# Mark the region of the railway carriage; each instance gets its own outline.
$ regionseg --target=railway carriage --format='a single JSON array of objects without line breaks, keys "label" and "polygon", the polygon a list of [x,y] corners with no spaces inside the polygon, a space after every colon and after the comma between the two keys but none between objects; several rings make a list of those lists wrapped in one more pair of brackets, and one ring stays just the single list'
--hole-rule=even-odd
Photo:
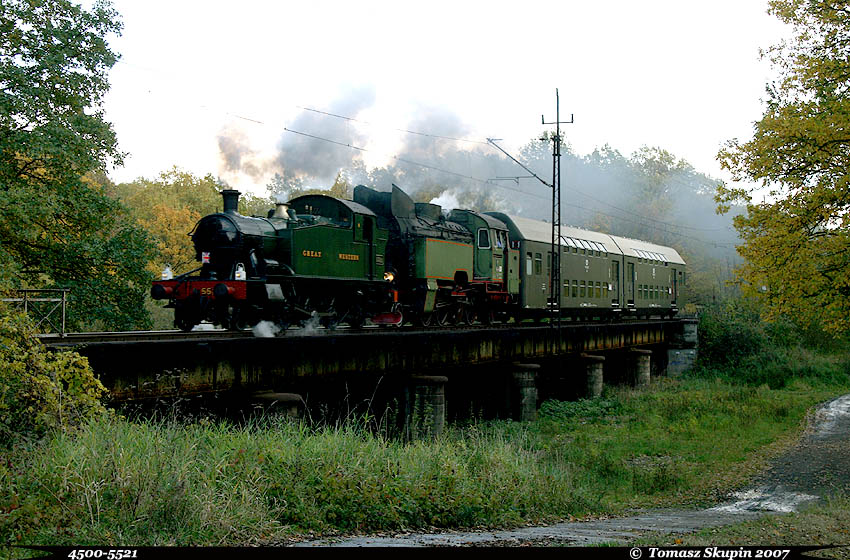
[{"label": "railway carriage", "polygon": [[672,316],[677,313],[681,304],[685,282],[685,263],[681,256],[675,249],[643,241],[615,236],[610,236],[623,251],[623,296],[628,312],[642,316],[655,315]]},{"label": "railway carriage", "polygon": [[551,293],[550,268],[553,262],[551,248],[551,225],[544,222],[493,212],[489,214],[508,224],[511,237],[516,243],[523,258],[520,265],[521,287],[519,305],[521,310],[520,317],[543,318],[555,310],[558,305],[569,314],[577,317],[608,316],[620,309],[620,298],[618,290],[620,250],[608,235],[583,229],[561,226],[559,253],[554,260],[560,266],[561,282],[556,295]]}]

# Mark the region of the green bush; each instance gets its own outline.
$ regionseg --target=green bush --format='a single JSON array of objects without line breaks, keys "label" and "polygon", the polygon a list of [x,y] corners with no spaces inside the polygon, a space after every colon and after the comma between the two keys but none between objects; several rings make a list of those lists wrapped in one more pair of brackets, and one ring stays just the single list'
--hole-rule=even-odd
[{"label": "green bush", "polygon": [[714,306],[708,307],[701,313],[699,327],[699,351],[701,363],[716,366],[732,366],[740,364],[744,359],[761,351],[769,342],[769,337],[760,318],[758,310],[753,303],[746,300],[733,300]]},{"label": "green bush", "polygon": [[40,437],[52,428],[75,426],[86,419],[106,412],[100,401],[106,390],[93,373],[86,358],[74,352],[51,352],[40,343],[36,336],[36,330],[30,321],[22,314],[0,314],[0,446],[7,447],[22,439],[32,439]]},{"label": "green bush", "polygon": [[847,341],[815,331],[812,327],[802,328],[786,317],[768,322],[762,319],[759,303],[745,298],[706,308],[700,317],[699,334],[699,362],[690,375],[695,377],[718,378],[728,382],[754,386],[767,385],[774,389],[784,388],[797,379],[816,384],[837,385],[845,383],[850,375],[850,361],[847,357]]}]

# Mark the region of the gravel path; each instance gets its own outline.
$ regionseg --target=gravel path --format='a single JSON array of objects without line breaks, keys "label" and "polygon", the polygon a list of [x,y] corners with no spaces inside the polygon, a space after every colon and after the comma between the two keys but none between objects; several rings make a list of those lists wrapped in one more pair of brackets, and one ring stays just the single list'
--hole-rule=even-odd
[{"label": "gravel path", "polygon": [[434,534],[404,534],[320,540],[298,543],[293,546],[308,547],[327,546],[366,547],[489,546],[514,546],[522,544],[564,543],[574,545],[586,545],[605,542],[624,544],[649,533],[687,533],[702,529],[737,523],[762,515],[795,511],[800,505],[836,493],[850,494],[850,395],[845,395],[823,405],[817,410],[813,421],[797,446],[775,460],[770,468],[754,482],[753,486],[732,495],[730,501],[709,509],[692,511],[651,511],[625,518],[563,523],[540,527],[530,527],[504,531],[438,533]]}]

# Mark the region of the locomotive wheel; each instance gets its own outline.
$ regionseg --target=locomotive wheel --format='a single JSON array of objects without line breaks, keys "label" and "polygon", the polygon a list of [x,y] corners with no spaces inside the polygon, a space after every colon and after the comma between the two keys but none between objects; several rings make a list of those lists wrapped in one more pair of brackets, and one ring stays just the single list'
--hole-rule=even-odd
[{"label": "locomotive wheel", "polygon": [[475,323],[478,314],[477,314],[475,309],[472,305],[461,304],[459,307],[458,319],[458,323],[464,325],[471,325]]},{"label": "locomotive wheel", "polygon": [[179,329],[185,332],[191,331],[198,322],[191,312],[188,312],[185,305],[178,304],[175,308],[175,314],[174,325]]},{"label": "locomotive wheel", "polygon": [[391,325],[394,328],[401,328],[405,321],[403,309],[401,304],[398,303],[393,306],[393,312],[396,312],[400,314],[402,318],[398,323]]},{"label": "locomotive wheel", "polygon": [[239,306],[230,306],[228,309],[227,318],[224,326],[230,330],[239,331],[247,329],[250,325],[247,319],[247,314],[245,310]]},{"label": "locomotive wheel", "polygon": [[435,313],[423,313],[416,314],[413,321],[414,325],[418,327],[428,327],[433,325],[435,321],[434,317]]},{"label": "locomotive wheel", "polygon": [[345,319],[345,321],[351,329],[358,329],[362,328],[365,320],[365,316],[363,311],[359,305],[357,305],[350,308]]},{"label": "locomotive wheel", "polygon": [[435,316],[436,324],[440,326],[446,326],[454,323],[456,319],[456,313],[453,313],[454,310],[452,305],[447,304],[440,307],[435,310],[434,314]]},{"label": "locomotive wheel", "polygon": [[335,330],[339,322],[339,317],[335,312],[331,312],[331,314],[324,316],[320,318],[320,324],[329,330]]}]

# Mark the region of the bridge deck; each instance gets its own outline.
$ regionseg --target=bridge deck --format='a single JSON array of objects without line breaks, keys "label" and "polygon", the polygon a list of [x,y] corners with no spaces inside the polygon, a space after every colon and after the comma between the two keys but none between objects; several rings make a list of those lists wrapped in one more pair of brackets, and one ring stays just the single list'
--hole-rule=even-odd
[{"label": "bridge deck", "polygon": [[599,351],[662,344],[676,337],[687,320],[618,322],[562,325],[560,345],[555,346],[550,326],[475,328],[460,330],[413,330],[379,329],[359,331],[288,331],[284,337],[255,338],[242,333],[195,333],[151,338],[124,336],[112,341],[94,338],[75,340],[71,337],[44,340],[46,345],[57,348],[73,348],[87,357],[115,400],[124,400],[231,390],[282,390],[292,378],[364,373],[403,375],[436,371],[456,365],[541,359],[551,355]]}]

